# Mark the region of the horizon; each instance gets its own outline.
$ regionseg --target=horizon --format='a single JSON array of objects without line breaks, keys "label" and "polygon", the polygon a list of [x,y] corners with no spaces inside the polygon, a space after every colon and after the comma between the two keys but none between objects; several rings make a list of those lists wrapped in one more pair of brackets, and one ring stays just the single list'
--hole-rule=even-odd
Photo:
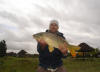
[{"label": "horizon", "polygon": [[91,46],[95,48],[99,48],[100,50],[100,43],[99,45],[100,39],[100,18],[100,1],[98,0],[60,0],[41,0],[8,0],[0,0],[0,40],[6,40],[8,49],[7,52],[17,52],[23,49],[29,53],[33,54],[37,54],[37,43],[35,39],[33,39],[32,35],[39,32],[45,32],[46,29],[48,29],[49,24],[51,20],[56,19],[54,20],[58,20],[60,28],[59,27],[59,31],[63,33],[65,37],[71,45],[72,44],[77,45],[83,42],[84,42]]}]

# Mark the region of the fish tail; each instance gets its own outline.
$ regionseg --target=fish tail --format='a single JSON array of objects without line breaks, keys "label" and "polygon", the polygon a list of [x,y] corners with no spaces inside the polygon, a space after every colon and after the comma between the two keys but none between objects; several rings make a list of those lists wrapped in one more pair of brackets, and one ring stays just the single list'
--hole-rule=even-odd
[{"label": "fish tail", "polygon": [[70,54],[71,52],[72,57],[76,57],[76,50],[79,50],[81,48],[78,46],[71,46],[71,48],[69,48]]}]

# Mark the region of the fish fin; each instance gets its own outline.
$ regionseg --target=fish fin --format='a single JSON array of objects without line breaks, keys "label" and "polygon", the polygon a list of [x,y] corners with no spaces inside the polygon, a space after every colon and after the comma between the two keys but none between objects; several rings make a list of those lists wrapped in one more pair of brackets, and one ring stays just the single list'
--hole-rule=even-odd
[{"label": "fish fin", "polygon": [[53,52],[54,50],[53,46],[49,46],[49,52]]}]

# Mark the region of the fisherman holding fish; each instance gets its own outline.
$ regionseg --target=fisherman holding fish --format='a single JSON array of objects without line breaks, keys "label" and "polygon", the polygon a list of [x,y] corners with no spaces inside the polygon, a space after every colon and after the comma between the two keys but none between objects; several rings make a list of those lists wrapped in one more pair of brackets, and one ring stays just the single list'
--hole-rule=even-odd
[{"label": "fisherman holding fish", "polygon": [[[39,53],[39,66],[37,70],[37,72],[66,72],[66,70],[63,66],[63,63],[62,58],[66,58],[68,52],[67,48],[62,48],[62,45],[59,45],[59,48],[51,48],[51,51],[53,52],[49,52],[49,47],[47,43],[46,43],[44,39],[43,40],[42,38],[38,40],[37,50]],[[66,38],[62,35],[64,34],[58,31],[59,27],[59,25],[58,21],[54,20],[53,20],[50,22],[49,29],[45,31],[49,33],[56,34],[58,36],[59,36],[63,39],[64,39]],[[65,44],[63,47],[67,47]]]}]

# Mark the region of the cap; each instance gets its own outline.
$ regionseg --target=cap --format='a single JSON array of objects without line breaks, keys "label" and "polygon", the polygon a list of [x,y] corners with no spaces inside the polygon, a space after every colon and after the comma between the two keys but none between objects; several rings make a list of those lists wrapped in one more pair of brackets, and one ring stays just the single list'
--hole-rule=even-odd
[{"label": "cap", "polygon": [[59,22],[56,20],[51,20],[50,24],[54,23],[58,26],[59,26]]}]

